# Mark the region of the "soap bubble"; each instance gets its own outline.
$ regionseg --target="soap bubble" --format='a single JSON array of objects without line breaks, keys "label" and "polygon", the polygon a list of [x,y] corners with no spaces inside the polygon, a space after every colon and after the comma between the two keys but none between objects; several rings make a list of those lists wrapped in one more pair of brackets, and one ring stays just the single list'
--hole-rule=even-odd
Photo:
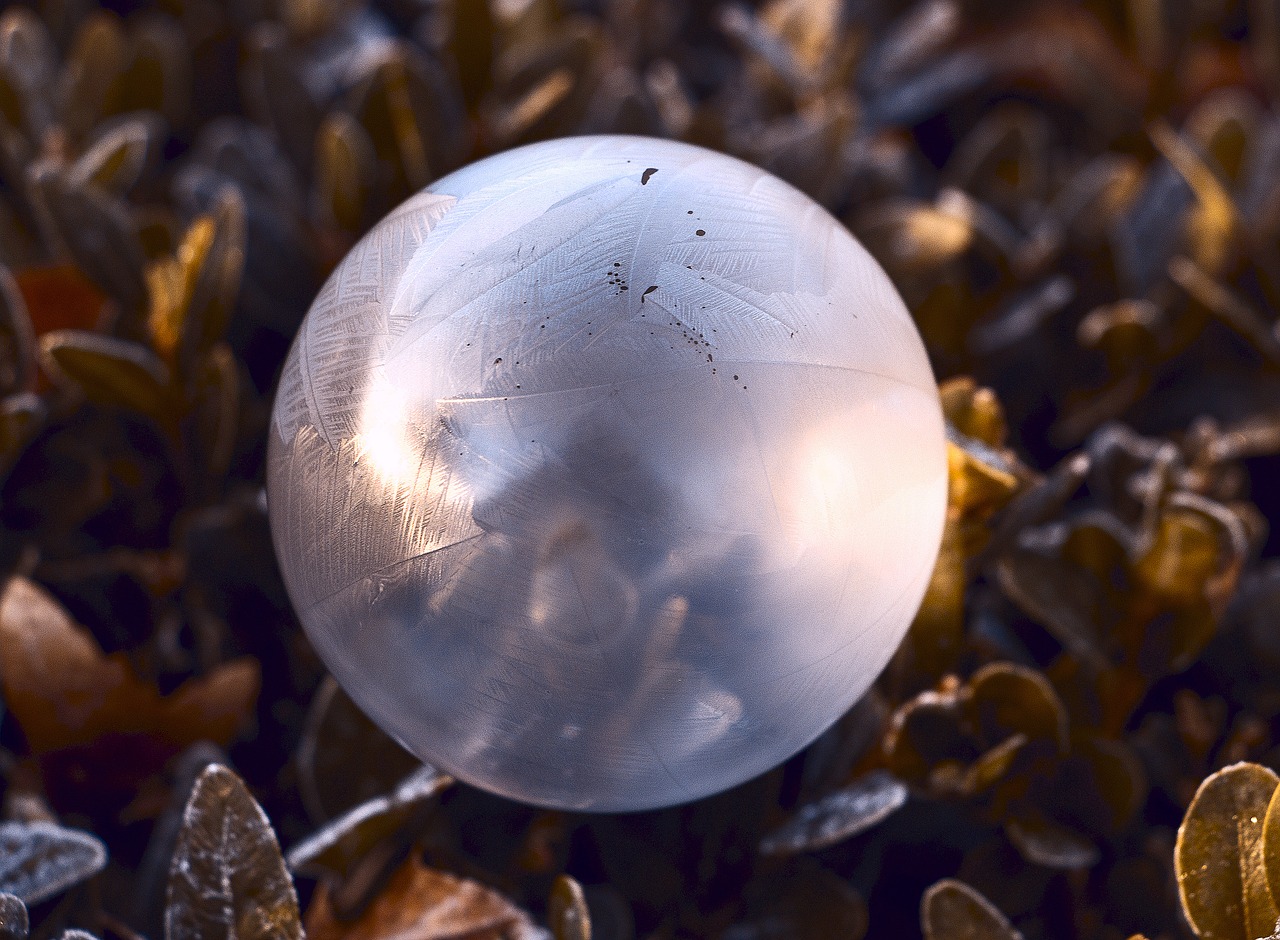
[{"label": "soap bubble", "polygon": [[814,739],[865,691],[893,653],[922,599],[938,548],[946,495],[945,440],[934,379],[912,320],[882,270],[837,221],[807,197],[758,167],[680,142],[614,136],[552,140],[488,158],[445,177],[392,212],[348,254],[315,300],[285,365],[274,410],[268,473],[270,520],[288,591],[311,640],[337,678],[367,713],[420,757],[477,786],[529,803],[577,809],[636,810],[691,800],[739,783],[775,765]]}]

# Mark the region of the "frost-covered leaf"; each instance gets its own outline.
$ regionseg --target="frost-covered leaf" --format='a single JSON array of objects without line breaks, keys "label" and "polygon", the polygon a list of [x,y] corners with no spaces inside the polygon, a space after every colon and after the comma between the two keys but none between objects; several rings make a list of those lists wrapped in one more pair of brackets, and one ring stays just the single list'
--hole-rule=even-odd
[{"label": "frost-covered leaf", "polygon": [[555,940],[592,940],[592,927],[590,914],[582,887],[575,879],[565,873],[556,878],[549,897],[547,918]]},{"label": "frost-covered leaf", "polygon": [[27,909],[21,899],[12,894],[6,893],[0,893],[0,940],[26,940],[29,929],[29,921]]},{"label": "frost-covered leaf", "polygon": [[223,765],[209,766],[197,780],[190,797],[171,866],[165,926],[166,940],[205,940],[216,937],[232,940],[273,940],[303,937],[297,898],[269,820],[236,774]]},{"label": "frost-covered leaf", "polygon": [[343,874],[375,845],[407,824],[428,802],[453,783],[453,779],[430,766],[423,766],[406,778],[390,793],[362,803],[328,824],[288,852],[287,861],[292,870],[309,874],[333,873]]},{"label": "frost-covered leaf", "polygon": [[1264,819],[1280,779],[1274,772],[1258,764],[1238,763],[1216,772],[1201,783],[1179,829],[1175,853],[1175,866],[1180,896],[1188,922],[1203,940],[1251,940],[1272,935],[1279,915],[1267,879],[1267,869],[1264,859]]},{"label": "frost-covered leaf", "polygon": [[921,904],[921,926],[926,940],[1021,940],[1022,936],[993,904],[969,885],[953,879],[943,879],[930,887],[923,896]]},{"label": "frost-covered leaf", "polygon": [[91,834],[46,822],[7,822],[0,824],[0,890],[16,896],[27,904],[37,904],[96,874],[106,863],[107,852],[102,842]]},{"label": "frost-covered leaf", "polygon": [[546,933],[535,925],[527,914],[499,893],[478,883],[425,867],[415,858],[410,858],[391,878],[378,896],[355,921],[343,922],[335,916],[327,886],[321,883],[307,912],[306,925],[310,940],[483,940],[546,940]]},{"label": "frost-covered leaf", "polygon": [[905,804],[908,794],[907,785],[885,770],[875,770],[853,783],[801,808],[790,820],[760,840],[760,852],[765,855],[790,855],[798,852],[819,850],[856,835],[876,825]]}]

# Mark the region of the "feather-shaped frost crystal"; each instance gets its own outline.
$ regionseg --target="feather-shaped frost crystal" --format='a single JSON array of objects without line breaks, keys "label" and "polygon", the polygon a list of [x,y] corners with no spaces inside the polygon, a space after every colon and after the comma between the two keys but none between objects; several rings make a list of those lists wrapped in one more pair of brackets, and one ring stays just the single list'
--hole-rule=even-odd
[{"label": "feather-shaped frost crystal", "polygon": [[914,324],[885,274],[845,229],[808,197],[754,166],[686,144],[632,137],[580,137],[537,144],[483,160],[441,179],[388,215],[340,264],[313,304],[283,370],[271,430],[268,488],[274,538],[292,600],[315,645],[354,700],[418,755],[466,781],[533,804],[600,810],[642,809],[698,798],[761,773],[811,741],[862,694],[892,654],[924,594],[939,543],[946,493],[945,440],[934,379]]}]

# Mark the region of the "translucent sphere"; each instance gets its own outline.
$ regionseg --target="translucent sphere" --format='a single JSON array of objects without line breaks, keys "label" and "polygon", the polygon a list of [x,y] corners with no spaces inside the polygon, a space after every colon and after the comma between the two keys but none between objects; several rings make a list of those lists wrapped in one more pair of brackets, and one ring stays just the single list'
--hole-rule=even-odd
[{"label": "translucent sphere", "polygon": [[914,325],[885,273],[843,227],[804,194],[756,167],[701,148],[664,140],[617,136],[556,139],[488,158],[445,177],[389,214],[341,262],[307,314],[282,373],[271,431],[267,492],[274,539],[290,596],[312,641],[334,674],[370,716],[420,757],[475,785],[529,803],[577,809],[636,810],[696,799],[764,772],[814,739],[861,695],[890,658],[920,603],[938,549],[946,496],[945,438],[934,379]]}]

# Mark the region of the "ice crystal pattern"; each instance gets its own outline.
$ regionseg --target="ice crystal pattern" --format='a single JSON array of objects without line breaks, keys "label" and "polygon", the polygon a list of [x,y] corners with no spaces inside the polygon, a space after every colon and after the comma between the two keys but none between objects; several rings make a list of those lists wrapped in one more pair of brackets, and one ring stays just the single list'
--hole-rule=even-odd
[{"label": "ice crystal pattern", "polygon": [[686,144],[632,137],[585,137],[536,144],[483,160],[443,178],[387,216],[340,264],[313,304],[285,365],[274,413],[268,484],[274,538],[292,601],[324,660],[364,710],[420,756],[468,782],[534,804],[598,810],[641,809],[694,799],[755,776],[804,746],[853,703],[885,665],[918,607],[938,547],[946,489],[944,436],[934,380],[914,324],[884,273],[842,226],[802,193],[752,165]]}]

